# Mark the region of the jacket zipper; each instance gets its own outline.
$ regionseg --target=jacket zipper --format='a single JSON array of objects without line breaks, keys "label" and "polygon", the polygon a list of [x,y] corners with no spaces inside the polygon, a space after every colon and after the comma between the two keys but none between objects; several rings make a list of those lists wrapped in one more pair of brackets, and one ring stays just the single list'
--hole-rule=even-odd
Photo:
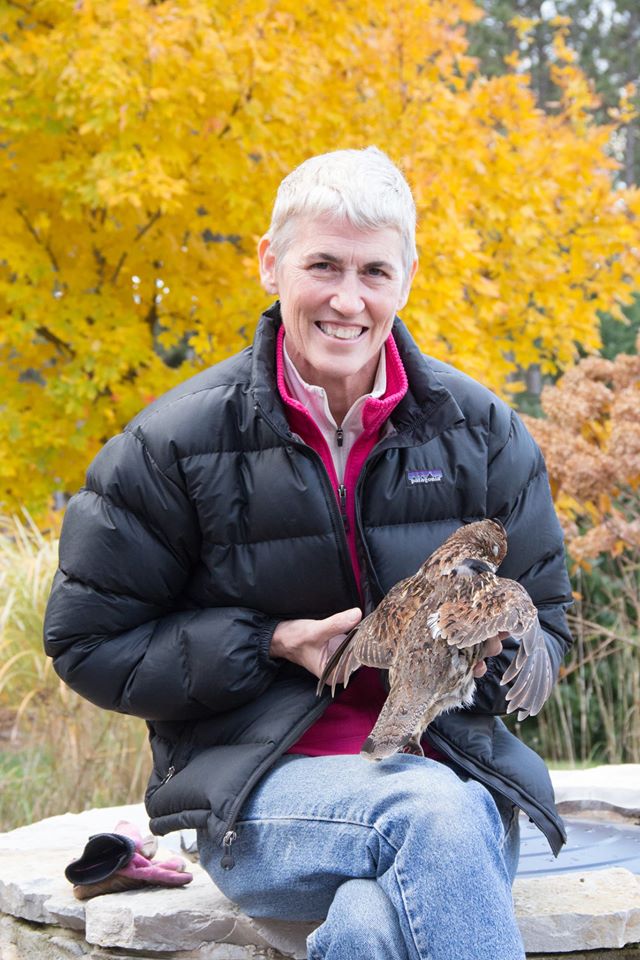
[{"label": "jacket zipper", "polygon": [[384,592],[381,587],[377,574],[371,561],[369,551],[363,533],[363,527],[361,514],[359,493],[362,492],[365,480],[372,466],[378,460],[380,452],[380,442],[370,452],[362,468],[358,478],[354,497],[355,525],[365,568],[370,579],[378,593],[378,603],[383,598]]},{"label": "jacket zipper", "polygon": [[256,401],[255,406],[264,420],[281,440],[288,446],[297,448],[306,456],[311,459],[318,465],[320,478],[328,495],[327,500],[334,518],[338,519],[336,529],[340,545],[340,550],[344,560],[344,570],[352,597],[354,606],[360,606],[360,597],[352,567],[349,549],[347,541],[348,521],[346,513],[346,487],[342,483],[337,490],[340,500],[340,506],[336,501],[334,489],[322,459],[318,453],[291,432],[283,433],[264,411]]},{"label": "jacket zipper", "polygon": [[221,867],[226,870],[232,869],[236,862],[231,848],[238,837],[235,827],[238,814],[245,800],[255,785],[263,775],[299,738],[315,721],[324,711],[326,703],[331,698],[328,691],[313,709],[297,724],[289,734],[278,746],[275,752],[263,761],[248,780],[236,799],[222,839],[223,855],[220,861]]},{"label": "jacket zipper", "polygon": [[347,512],[347,488],[342,482],[338,487],[338,492],[340,504],[340,510],[345,533],[349,533],[349,522]]},{"label": "jacket zipper", "polygon": [[[324,711],[328,695],[321,699],[317,706],[298,723],[277,749],[275,755],[270,755],[257,769],[237,797],[222,840],[223,855],[219,864],[225,869],[232,869],[235,864],[232,848],[237,838],[235,827],[238,813],[247,796],[261,777],[312,724]],[[300,440],[296,440],[291,432],[284,435],[256,402],[262,417],[278,437],[286,443],[299,449],[304,455],[314,459],[319,466],[321,480],[329,494],[328,500],[334,513],[338,512],[332,485],[322,460],[315,450]],[[344,484],[340,484],[338,490],[340,501],[340,524],[336,525],[341,531],[341,548],[353,596],[356,604],[360,602],[351,563],[346,536],[348,529],[348,521],[346,513],[346,502],[347,490]],[[342,446],[344,435],[342,429],[338,428],[336,437],[338,446]]]},{"label": "jacket zipper", "polygon": [[235,860],[232,851],[232,846],[237,838],[237,834],[235,830],[228,830],[224,835],[222,843],[224,852],[220,865],[227,870],[232,869],[235,864]]},{"label": "jacket zipper", "polygon": [[[261,777],[312,724],[324,711],[329,695],[328,693],[319,702],[293,729],[272,755],[265,759],[254,772],[236,798],[222,841],[223,853],[220,863],[223,869],[232,869],[235,864],[232,848],[237,836],[235,826],[238,813],[247,796]],[[328,495],[327,500],[334,515],[339,521],[336,525],[347,578],[355,605],[359,604],[358,590],[352,568],[346,536],[346,488],[341,484],[339,511],[330,479],[321,458],[316,451],[300,440],[294,438],[292,431],[286,434],[282,433],[256,401],[256,409],[275,434],[289,446],[297,447],[305,456],[313,459],[318,465],[320,478]],[[342,445],[343,433],[338,429],[338,445]]]},{"label": "jacket zipper", "polygon": [[172,750],[169,756],[168,763],[169,764],[164,775],[155,790],[159,789],[168,783],[179,770],[183,769],[185,763],[183,763],[178,767],[178,757],[182,757],[185,753],[188,760],[189,753],[179,749],[181,744],[177,743]]}]

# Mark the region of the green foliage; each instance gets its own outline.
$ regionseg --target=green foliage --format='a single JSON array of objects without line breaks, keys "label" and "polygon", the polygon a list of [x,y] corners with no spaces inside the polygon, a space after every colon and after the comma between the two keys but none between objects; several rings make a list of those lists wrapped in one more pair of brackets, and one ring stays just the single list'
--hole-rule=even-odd
[{"label": "green foliage", "polygon": [[[532,40],[527,52],[527,61],[539,104],[550,113],[557,109],[558,91],[552,78],[554,22],[558,16],[570,18],[569,33],[571,47],[576,51],[580,66],[589,78],[601,101],[597,114],[601,122],[606,120],[611,110],[615,110],[622,90],[630,84],[636,87],[631,97],[637,111],[640,107],[640,6],[636,0],[553,0],[544,4],[536,0],[478,0],[487,16],[469,28],[470,53],[478,58],[483,72],[491,76],[501,76],[507,68],[504,60],[516,39],[516,32],[510,21],[517,17],[529,18],[533,23],[531,31]],[[620,177],[627,183],[640,183],[640,124],[637,116],[630,120],[613,147],[623,161]]]},{"label": "green foliage", "polygon": [[632,305],[621,308],[626,320],[622,321],[615,319],[606,313],[601,316],[600,328],[602,341],[601,355],[612,360],[620,354],[630,354],[634,352],[637,338],[640,331],[640,297],[636,297]]}]

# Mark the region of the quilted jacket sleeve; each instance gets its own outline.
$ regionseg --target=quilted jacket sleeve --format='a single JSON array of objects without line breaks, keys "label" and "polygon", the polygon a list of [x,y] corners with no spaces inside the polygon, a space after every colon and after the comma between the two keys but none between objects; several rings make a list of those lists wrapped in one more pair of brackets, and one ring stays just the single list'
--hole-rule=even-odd
[{"label": "quilted jacket sleeve", "polygon": [[[519,581],[527,590],[536,606],[556,678],[561,663],[572,642],[564,613],[572,601],[571,587],[566,568],[563,537],[553,504],[545,465],[541,452],[518,416],[512,411],[510,417],[493,435],[494,448],[491,452],[488,470],[487,516],[499,518],[505,525],[508,538],[508,554],[499,571],[500,575]],[[506,639],[502,654],[489,660],[487,673],[476,686],[476,697],[472,712],[506,714],[507,703],[505,697],[508,687],[500,685],[500,679],[518,649],[515,641]]]},{"label": "quilted jacket sleeve", "polygon": [[189,720],[237,707],[257,696],[270,684],[280,666],[267,655],[276,621],[258,611],[244,608],[184,609],[180,599],[200,552],[200,530],[193,506],[180,485],[160,471],[141,438],[129,430],[108,442],[90,467],[85,487],[69,501],[60,541],[60,559],[45,617],[45,652],[52,657],[56,672],[72,689],[99,706],[153,720]]}]

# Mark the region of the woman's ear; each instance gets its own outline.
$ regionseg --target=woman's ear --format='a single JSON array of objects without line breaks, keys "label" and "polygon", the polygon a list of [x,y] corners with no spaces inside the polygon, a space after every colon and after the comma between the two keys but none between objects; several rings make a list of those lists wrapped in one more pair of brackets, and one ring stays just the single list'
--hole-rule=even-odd
[{"label": "woman's ear", "polygon": [[418,265],[417,257],[412,264],[409,275],[406,280],[403,289],[397,308],[399,310],[403,308],[406,304],[408,299],[412,283],[416,273]]},{"label": "woman's ear", "polygon": [[271,242],[268,235],[264,235],[260,240],[258,244],[258,253],[261,283],[266,292],[272,294],[278,294],[278,289],[276,274],[276,259],[271,246]]}]

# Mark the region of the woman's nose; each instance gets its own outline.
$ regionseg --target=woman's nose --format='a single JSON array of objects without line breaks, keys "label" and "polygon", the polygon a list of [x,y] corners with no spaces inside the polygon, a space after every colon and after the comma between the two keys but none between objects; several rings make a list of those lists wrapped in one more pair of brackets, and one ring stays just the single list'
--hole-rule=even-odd
[{"label": "woman's nose", "polygon": [[357,315],[364,310],[364,302],[360,293],[360,281],[358,276],[345,272],[336,283],[330,302],[331,308],[345,316],[352,316]]}]

